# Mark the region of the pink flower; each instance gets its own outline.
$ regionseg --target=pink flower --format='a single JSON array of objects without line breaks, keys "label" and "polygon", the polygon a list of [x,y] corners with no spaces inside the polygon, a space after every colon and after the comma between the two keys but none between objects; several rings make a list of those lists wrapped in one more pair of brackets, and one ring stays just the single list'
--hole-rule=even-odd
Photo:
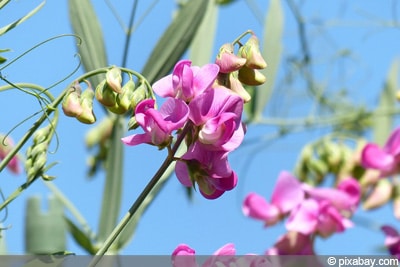
[{"label": "pink flower", "polygon": [[[198,265],[196,262],[195,254],[195,250],[191,248],[185,244],[181,244],[172,252],[172,262],[174,267],[197,267]],[[235,257],[229,257],[236,254],[236,250],[234,244],[228,243],[220,248],[214,252],[212,257],[208,258],[202,265],[202,267],[210,267],[219,266],[221,265],[216,265],[216,261],[225,265],[221,266],[229,266],[229,263],[236,261]]]},{"label": "pink flower", "polygon": [[288,231],[285,235],[281,236],[272,248],[268,249],[265,253],[267,255],[314,255],[313,242],[311,235],[306,235],[292,231]]},{"label": "pink flower", "polygon": [[[0,161],[4,159],[12,149],[14,145],[14,143],[12,139],[8,137],[6,137],[0,134]],[[20,162],[17,155],[16,155],[14,156],[13,156],[9,162],[8,161],[7,167],[11,172],[15,174],[19,174],[21,173]]]},{"label": "pink flower", "polygon": [[245,215],[257,219],[265,221],[266,226],[272,225],[278,222],[282,217],[300,204],[304,198],[304,192],[299,181],[289,173],[285,171],[282,171],[279,176],[272,194],[271,204],[267,202],[264,198],[255,193],[251,193],[245,198],[242,210]]},{"label": "pink flower", "polygon": [[400,128],[396,128],[391,134],[383,148],[380,148],[377,144],[369,143],[363,148],[361,158],[361,162],[364,167],[379,170],[381,171],[381,177],[388,176],[392,175],[399,172],[400,168],[397,166],[400,162]]},{"label": "pink flower", "polygon": [[396,258],[400,259],[400,236],[397,230],[391,226],[385,225],[381,227],[381,229],[384,233],[386,237],[385,240],[385,246],[387,247],[390,254],[396,256]]},{"label": "pink flower", "polygon": [[179,98],[187,102],[189,102],[196,97],[201,94],[212,86],[219,72],[219,67],[215,64],[208,64],[202,67],[191,66],[191,61],[187,60],[180,60],[175,66],[172,74],[165,77],[154,83],[153,90],[159,95],[163,97],[170,97]]},{"label": "pink flower", "polygon": [[226,191],[232,190],[237,185],[237,176],[235,172],[231,170],[227,158],[227,154],[224,152],[207,150],[196,142],[190,146],[188,150],[176,164],[175,171],[178,179],[185,187],[193,187],[195,182],[196,182],[199,187],[201,194],[208,199],[214,199],[219,197]]},{"label": "pink flower", "polygon": [[204,93],[195,98],[189,105],[190,111],[189,119],[199,128],[195,132],[199,142],[205,145],[210,150],[217,150],[232,151],[240,145],[244,137],[244,131],[241,120],[241,116],[243,111],[243,100],[238,96],[233,94],[230,90],[223,88],[215,88]]},{"label": "pink flower", "polygon": [[189,113],[189,108],[181,99],[168,98],[163,104],[159,110],[154,109],[154,105],[155,101],[152,99],[142,100],[137,106],[135,112],[135,117],[138,123],[143,129],[146,132],[142,134],[135,134],[122,138],[122,142],[128,145],[137,145],[142,143],[146,143],[162,147],[170,144],[172,131],[180,129],[187,121]]}]

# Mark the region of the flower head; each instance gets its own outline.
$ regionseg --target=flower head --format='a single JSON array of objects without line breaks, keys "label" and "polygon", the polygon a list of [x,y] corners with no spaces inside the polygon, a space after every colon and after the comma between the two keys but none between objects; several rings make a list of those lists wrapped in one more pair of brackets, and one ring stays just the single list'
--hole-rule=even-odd
[{"label": "flower head", "polygon": [[169,145],[171,138],[171,134],[174,130],[178,130],[186,123],[189,113],[189,107],[181,100],[172,98],[168,98],[161,107],[159,111],[154,108],[155,101],[152,99],[142,100],[137,106],[135,112],[135,117],[137,122],[143,129],[146,132],[142,134],[135,134],[122,138],[123,142],[128,145],[137,145],[142,143],[146,143],[162,147]]},{"label": "flower head", "polygon": [[204,67],[191,66],[191,61],[187,60],[181,60],[174,66],[173,73],[161,79],[153,84],[153,90],[159,95],[163,97],[172,97],[181,99],[188,103],[197,96],[201,94],[212,86],[219,72],[219,67],[215,64],[209,64],[202,66]]},{"label": "flower head", "polygon": [[381,177],[389,176],[399,172],[400,168],[399,166],[400,160],[400,128],[397,128],[392,132],[382,149],[377,144],[369,143],[363,148],[361,156],[361,162],[364,167],[379,170],[381,173]]},{"label": "flower head", "polygon": [[212,151],[204,149],[198,142],[189,147],[188,151],[182,156],[181,160],[176,163],[175,171],[178,179],[185,187],[192,187],[196,183],[198,186],[202,195],[209,199],[214,199],[219,197],[226,191],[232,190],[237,185],[237,175],[230,167],[227,158],[226,153],[219,151]]}]

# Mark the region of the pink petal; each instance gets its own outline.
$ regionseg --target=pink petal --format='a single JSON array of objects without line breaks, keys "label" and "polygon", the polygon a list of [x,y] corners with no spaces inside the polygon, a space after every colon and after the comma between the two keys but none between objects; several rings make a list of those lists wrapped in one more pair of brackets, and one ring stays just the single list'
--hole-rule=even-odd
[{"label": "pink petal", "polygon": [[366,168],[378,169],[379,170],[390,172],[395,166],[394,157],[383,150],[378,146],[375,144],[367,144],[362,151],[361,160],[362,165]]},{"label": "pink petal", "polygon": [[344,192],[348,195],[349,199],[349,206],[353,207],[354,208],[358,205],[361,197],[361,187],[359,183],[356,179],[355,179],[351,177],[348,178],[343,180],[339,183],[337,187],[340,191]]},{"label": "pink petal", "polygon": [[252,218],[261,220],[266,222],[266,225],[272,225],[279,221],[280,214],[278,208],[273,205],[269,204],[263,197],[255,193],[249,193],[246,197],[243,203],[242,210],[244,215]]},{"label": "pink petal", "polygon": [[295,231],[306,235],[311,234],[315,232],[317,227],[319,211],[319,205],[315,200],[311,199],[306,199],[294,210],[291,213],[286,223],[286,228],[290,231]]},{"label": "pink petal", "polygon": [[219,66],[215,64],[206,64],[197,71],[196,70],[193,85],[194,95],[195,97],[199,95],[212,86],[219,72]]},{"label": "pink petal", "polygon": [[236,253],[235,245],[233,243],[230,243],[226,244],[213,253],[213,255],[235,255]]},{"label": "pink petal", "polygon": [[155,82],[152,86],[153,89],[156,94],[162,97],[174,97],[176,96],[176,92],[174,91],[172,79],[172,75],[168,75]]},{"label": "pink petal", "polygon": [[392,132],[387,141],[383,149],[385,151],[390,154],[394,156],[398,155],[400,152],[400,127],[399,127]]},{"label": "pink petal", "polygon": [[121,138],[121,140],[124,144],[128,145],[133,146],[145,143],[149,144],[152,142],[151,135],[147,133],[143,133],[145,134],[135,134],[125,137]]},{"label": "pink petal", "polygon": [[303,201],[304,197],[304,192],[299,181],[292,175],[288,172],[282,171],[279,176],[274,189],[271,200],[271,203],[276,206],[280,209],[281,213],[287,213],[295,207],[301,202]]},{"label": "pink petal", "polygon": [[198,267],[195,256],[195,250],[194,250],[185,244],[181,244],[173,251],[172,256],[172,263],[173,267]]}]

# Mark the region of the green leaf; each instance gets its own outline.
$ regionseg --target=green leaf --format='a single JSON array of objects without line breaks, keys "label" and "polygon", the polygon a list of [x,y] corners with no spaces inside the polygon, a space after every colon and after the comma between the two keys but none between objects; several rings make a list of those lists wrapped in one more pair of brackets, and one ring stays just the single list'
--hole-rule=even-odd
[{"label": "green leaf", "polygon": [[93,245],[91,240],[89,236],[87,236],[85,232],[80,229],[79,228],[75,223],[68,218],[64,217],[67,227],[68,231],[69,231],[76,242],[89,253],[93,256],[96,252],[95,246]]},{"label": "green leaf", "polygon": [[109,149],[106,160],[106,179],[104,187],[100,219],[99,220],[98,241],[101,242],[105,241],[116,225],[119,216],[122,194],[123,172],[122,174],[123,166],[123,144],[120,139],[125,132],[124,119],[120,116],[115,118],[112,133],[109,140],[110,142]]},{"label": "green leaf", "polygon": [[11,0],[0,0],[0,9],[1,9],[8,4]]},{"label": "green leaf", "polygon": [[[4,34],[12,29],[16,27],[25,21],[40,10],[44,5],[45,3],[45,1],[44,1],[27,14],[19,19],[1,28],[0,29],[0,36]],[[9,2],[4,2],[6,3],[0,3],[0,9],[6,4]]]},{"label": "green leaf", "polygon": [[382,145],[384,144],[389,136],[393,126],[393,115],[380,115],[380,114],[389,112],[395,108],[396,100],[396,93],[398,86],[399,61],[397,58],[392,64],[389,70],[385,84],[379,98],[379,103],[375,111],[379,115],[373,118],[373,138],[376,143]]},{"label": "green leaf", "polygon": [[204,65],[210,62],[213,53],[214,41],[216,30],[218,15],[218,7],[214,1],[208,1],[208,4],[205,16],[197,31],[197,32],[191,43],[190,48],[190,54],[189,58],[192,60],[193,65],[200,66]]},{"label": "green leaf", "polygon": [[50,254],[59,251],[65,250],[66,246],[66,239],[65,226],[63,216],[63,205],[55,198],[48,198],[48,208],[47,212],[42,212],[41,207],[41,199],[39,196],[35,196],[28,199],[26,211],[25,232],[26,252],[32,254]]},{"label": "green leaf", "polygon": [[[86,72],[88,72],[108,65],[102,30],[94,9],[90,0],[69,0],[69,11],[70,19],[74,33],[82,39],[82,43],[78,46],[78,50],[81,57],[83,66]],[[95,87],[105,78],[101,76],[96,76],[91,78],[91,81]]]},{"label": "green leaf", "polygon": [[266,69],[260,71],[268,78],[265,84],[256,88],[253,93],[252,100],[248,103],[250,106],[247,110],[255,112],[247,116],[252,120],[256,120],[260,119],[265,108],[270,98],[275,82],[281,58],[283,48],[282,45],[282,38],[284,26],[284,15],[282,7],[281,0],[270,0],[269,6],[265,21],[263,38],[262,53],[268,65]]},{"label": "green leaf", "polygon": [[162,77],[168,74],[172,69],[176,63],[186,51],[195,35],[197,30],[201,23],[207,8],[208,1],[191,0],[180,10],[173,21],[164,33],[153,50],[143,69],[142,74],[149,82],[151,84]]}]

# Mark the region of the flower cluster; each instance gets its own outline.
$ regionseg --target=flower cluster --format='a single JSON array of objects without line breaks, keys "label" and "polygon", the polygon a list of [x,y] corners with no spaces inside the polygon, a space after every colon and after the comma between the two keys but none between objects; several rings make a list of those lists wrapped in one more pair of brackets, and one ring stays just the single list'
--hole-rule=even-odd
[{"label": "flower cluster", "polygon": [[[239,50],[240,57],[233,54],[233,47],[231,52],[228,56],[223,48],[218,56],[215,64],[207,64],[201,67],[193,66],[189,60],[181,60],[175,66],[171,74],[154,83],[152,87],[155,93],[166,99],[158,110],[153,99],[142,100],[135,108],[135,121],[145,132],[141,134],[134,134],[121,139],[126,145],[137,145],[143,143],[154,145],[160,148],[169,147],[173,141],[173,132],[178,132],[178,139],[184,134],[187,149],[186,153],[177,160],[175,172],[178,179],[185,187],[192,187],[196,184],[205,198],[212,199],[220,197],[225,191],[231,190],[237,185],[237,175],[231,168],[228,162],[228,154],[239,146],[243,140],[245,132],[245,128],[241,120],[244,102],[249,101],[249,97],[244,94],[245,90],[241,83],[251,84],[249,80],[254,79],[261,85],[266,79],[259,79],[260,73],[257,69],[265,68],[266,64],[259,51],[258,42],[254,34]],[[235,82],[241,85],[241,91],[232,83],[222,78],[240,71],[250,73],[251,77],[241,73],[241,78]],[[235,58],[239,59],[240,63],[235,62]]]},{"label": "flower cluster", "polygon": [[252,254],[248,254],[240,257],[236,256],[235,257],[236,251],[234,244],[228,243],[220,248],[214,252],[212,256],[208,258],[200,265],[197,263],[195,255],[195,250],[185,244],[181,244],[173,251],[172,256],[172,263],[173,267],[196,267],[200,266],[205,267],[224,266],[237,267],[263,267],[272,266],[272,265],[267,258],[258,255]]},{"label": "flower cluster", "polygon": [[186,125],[185,138],[188,150],[177,162],[175,171],[180,182],[185,186],[190,187],[197,183],[201,193],[207,198],[212,199],[219,197],[226,191],[235,188],[237,181],[237,175],[230,167],[227,156],[229,152],[237,148],[243,139],[245,131],[241,121],[241,117],[243,110],[243,99],[227,88],[213,86],[219,71],[218,64],[208,64],[202,67],[192,66],[189,60],[181,60],[175,66],[172,73],[156,82],[153,86],[153,90],[160,96],[165,97],[165,101],[159,109],[155,109],[155,101],[151,99],[140,101],[135,110],[135,119],[145,132],[141,134],[135,134],[122,138],[123,142],[128,145],[137,145],[143,143],[154,145],[163,148],[169,146],[172,141],[172,133],[181,129]]},{"label": "flower cluster", "polygon": [[293,176],[289,173],[284,171],[280,173],[273,192],[271,202],[267,202],[263,197],[255,193],[250,193],[245,199],[243,205],[243,212],[246,216],[264,221],[266,226],[272,226],[287,216],[286,228],[289,232],[280,239],[273,249],[266,252],[269,254],[313,254],[312,237],[316,235],[327,237],[336,232],[342,232],[347,228],[352,226],[352,222],[348,219],[355,210],[359,202],[361,194],[361,189],[357,181],[352,178],[348,178],[341,181],[336,188],[315,188],[305,183],[301,183]]}]

